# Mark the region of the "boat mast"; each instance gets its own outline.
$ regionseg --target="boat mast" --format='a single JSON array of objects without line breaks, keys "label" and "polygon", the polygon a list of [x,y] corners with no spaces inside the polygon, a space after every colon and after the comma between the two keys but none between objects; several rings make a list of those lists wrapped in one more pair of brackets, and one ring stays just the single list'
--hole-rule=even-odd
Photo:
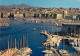
[{"label": "boat mast", "polygon": [[[59,26],[57,22],[57,28]],[[57,36],[58,34],[58,29],[57,31]]]},{"label": "boat mast", "polygon": [[16,37],[15,39],[15,50],[16,48]]},{"label": "boat mast", "polygon": [[21,56],[22,56],[22,38],[21,36],[20,45],[20,52]]},{"label": "boat mast", "polygon": [[24,47],[24,34],[23,36],[23,49]]},{"label": "boat mast", "polygon": [[11,49],[12,47],[12,34],[11,36]]},{"label": "boat mast", "polygon": [[8,50],[9,48],[9,37],[8,39]]},{"label": "boat mast", "polygon": [[52,33],[53,31],[53,24],[52,26]]},{"label": "boat mast", "polygon": [[[80,27],[79,29],[79,36],[80,34]],[[80,39],[80,36],[79,37]]]},{"label": "boat mast", "polygon": [[9,36],[8,39],[8,55],[10,56],[9,53],[10,55],[9,50]]},{"label": "boat mast", "polygon": [[18,50],[19,48],[19,39],[18,41]]},{"label": "boat mast", "polygon": [[27,47],[29,47],[28,44],[28,33],[27,35],[27,42],[26,40],[27,44]]},{"label": "boat mast", "polygon": [[47,43],[46,45],[46,51],[47,49]]}]

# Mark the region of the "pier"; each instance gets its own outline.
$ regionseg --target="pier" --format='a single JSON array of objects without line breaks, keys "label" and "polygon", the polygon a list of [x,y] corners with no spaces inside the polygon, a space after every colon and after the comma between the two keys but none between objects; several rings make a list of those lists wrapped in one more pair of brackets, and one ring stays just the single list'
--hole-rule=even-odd
[{"label": "pier", "polygon": [[78,40],[79,38],[68,36],[70,37],[64,36],[62,36],[51,34],[46,31],[45,32],[41,32],[41,34],[46,36],[46,40],[41,44],[45,46],[46,46],[46,43],[49,47],[49,45],[52,46],[56,45],[59,46],[59,43],[63,40],[70,40],[68,41],[72,40],[76,40],[74,39]]}]

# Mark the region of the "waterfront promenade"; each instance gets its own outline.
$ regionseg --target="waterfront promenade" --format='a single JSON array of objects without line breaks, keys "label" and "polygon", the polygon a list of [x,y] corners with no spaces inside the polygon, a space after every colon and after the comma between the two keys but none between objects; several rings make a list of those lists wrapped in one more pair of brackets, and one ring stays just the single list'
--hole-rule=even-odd
[{"label": "waterfront promenade", "polygon": [[[49,23],[53,23],[58,26],[62,26],[62,24],[67,23],[75,23],[73,24],[77,23],[80,24],[80,21],[76,21],[67,19],[59,19],[47,18],[49,19],[41,18],[36,18],[31,17],[27,18],[14,18],[13,22],[14,20],[16,24],[17,23],[21,21],[21,20],[34,22],[39,23],[47,23],[45,22]],[[0,22],[2,22],[2,20],[8,23],[10,23],[8,22],[13,20],[10,20],[6,18],[7,19],[0,19]]]}]

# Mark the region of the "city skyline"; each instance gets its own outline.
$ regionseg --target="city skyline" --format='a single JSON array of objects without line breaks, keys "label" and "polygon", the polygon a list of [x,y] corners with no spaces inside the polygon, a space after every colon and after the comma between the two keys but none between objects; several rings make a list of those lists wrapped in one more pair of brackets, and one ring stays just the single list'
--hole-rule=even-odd
[{"label": "city skyline", "polygon": [[61,7],[68,8],[80,8],[79,4],[80,6],[80,0],[27,0],[21,1],[23,0],[16,0],[18,1],[14,0],[0,0],[0,5],[9,5],[16,4],[14,5],[24,4],[36,7],[38,7],[51,8],[56,7],[57,8]]}]

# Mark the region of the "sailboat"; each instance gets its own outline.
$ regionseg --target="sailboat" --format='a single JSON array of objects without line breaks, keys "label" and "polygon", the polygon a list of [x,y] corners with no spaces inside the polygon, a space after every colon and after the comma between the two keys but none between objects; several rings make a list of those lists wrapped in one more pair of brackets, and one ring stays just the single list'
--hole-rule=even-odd
[{"label": "sailboat", "polygon": [[[75,39],[74,44],[75,44],[74,48],[76,51],[80,53],[80,37],[77,39]],[[80,27],[79,29],[79,35],[80,33]]]},{"label": "sailboat", "polygon": [[[4,50],[1,52],[0,51],[0,56],[12,56],[16,53],[18,49],[16,48],[11,48],[9,46],[9,37],[8,40],[8,49]],[[16,38],[15,40],[15,47],[16,47]]]},{"label": "sailboat", "polygon": [[80,39],[78,39],[73,43],[77,43],[75,45],[77,46],[74,46],[74,48],[76,51],[80,53],[80,45],[79,47],[80,44],[80,43],[79,43]]},{"label": "sailboat", "polygon": [[28,33],[27,35],[27,42],[26,40],[27,44],[27,48],[26,46],[25,49],[26,54],[31,54],[32,51],[30,47],[29,49],[28,40]]},{"label": "sailboat", "polygon": [[47,49],[47,43],[46,45],[46,50],[43,50],[42,53],[45,54],[52,54],[53,52],[52,51]]},{"label": "sailboat", "polygon": [[[30,55],[32,52],[31,48],[29,48],[28,43],[28,34],[27,36],[27,40],[26,41],[27,43],[27,47],[22,46],[24,47],[22,49],[21,47],[21,52],[23,56],[26,55]],[[23,38],[23,45],[24,43],[24,36]]]},{"label": "sailboat", "polygon": [[70,55],[67,50],[64,49],[64,44],[65,46],[64,39],[64,35],[63,38],[63,49],[60,49],[59,52],[61,56],[70,56]]}]

